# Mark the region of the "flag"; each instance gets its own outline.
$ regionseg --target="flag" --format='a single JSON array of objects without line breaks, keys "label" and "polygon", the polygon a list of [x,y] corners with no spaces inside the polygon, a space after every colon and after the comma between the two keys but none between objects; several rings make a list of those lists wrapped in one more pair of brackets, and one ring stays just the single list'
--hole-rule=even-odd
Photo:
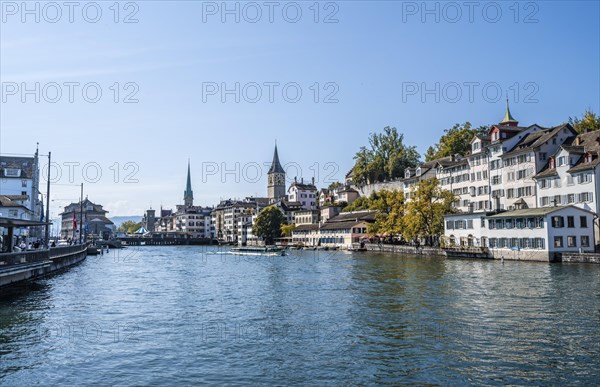
[{"label": "flag", "polygon": [[77,229],[76,214],[74,210],[73,215],[73,220],[72,218],[73,226],[73,231],[74,233],[78,230]]},{"label": "flag", "polygon": [[41,205],[41,210],[40,221],[43,222],[44,220],[44,209],[43,200],[40,201]]}]

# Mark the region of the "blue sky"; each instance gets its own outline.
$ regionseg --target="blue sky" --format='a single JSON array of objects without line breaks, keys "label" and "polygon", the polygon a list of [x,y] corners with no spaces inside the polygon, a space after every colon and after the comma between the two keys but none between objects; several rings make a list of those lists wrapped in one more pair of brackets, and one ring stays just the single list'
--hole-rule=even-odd
[{"label": "blue sky", "polygon": [[[79,188],[67,185],[83,182],[90,199],[103,204],[114,215],[140,214],[146,208],[170,207],[182,201],[187,160],[191,160],[195,204],[214,205],[222,198],[266,195],[266,168],[277,139],[282,163],[288,165],[288,179],[316,176],[319,187],[340,179],[351,168],[356,150],[367,142],[368,133],[393,125],[405,135],[405,143],[417,146],[422,154],[440,135],[443,129],[467,120],[478,126],[501,121],[507,93],[513,115],[523,124],[558,125],[589,107],[600,113],[600,9],[597,1],[508,2],[473,2],[472,15],[464,3],[427,2],[428,14],[422,2],[352,1],[318,3],[318,17],[313,2],[275,2],[272,23],[265,3],[227,2],[229,9],[239,8],[239,24],[235,14],[223,14],[222,2],[179,1],[142,1],[120,4],[118,16],[111,2],[97,2],[102,13],[93,24],[97,9],[85,2],[77,3],[71,24],[66,6],[60,8],[61,14],[39,2],[39,22],[22,10],[20,2],[2,2],[0,69],[3,97],[0,115],[0,153],[31,154],[39,141],[41,154],[51,151],[62,172],[53,191],[55,214],[59,205],[78,198]],[[34,101],[35,94],[23,94],[23,86],[32,89],[39,83],[39,104]],[[234,93],[222,95],[221,88],[234,89],[239,82],[239,104]],[[68,101],[69,82],[76,82],[72,103]],[[79,162],[69,180],[68,162]],[[274,88],[273,101],[269,101],[269,84]],[[138,22],[123,23],[128,14]],[[251,24],[258,8],[263,15]],[[128,95],[137,103],[122,103]],[[97,88],[103,93],[93,104]],[[298,88],[303,94],[293,103]],[[423,88],[435,91],[422,95]]]}]

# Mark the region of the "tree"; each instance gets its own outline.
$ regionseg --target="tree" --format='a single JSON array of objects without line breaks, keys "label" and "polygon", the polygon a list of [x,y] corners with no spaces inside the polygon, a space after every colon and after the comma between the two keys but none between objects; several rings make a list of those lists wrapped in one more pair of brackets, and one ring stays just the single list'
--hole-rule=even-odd
[{"label": "tree", "polygon": [[372,196],[370,203],[370,209],[378,211],[374,223],[370,224],[368,228],[368,233],[373,234],[401,235],[403,229],[405,209],[405,204],[404,193],[401,191],[386,191],[384,190]]},{"label": "tree", "polygon": [[345,212],[357,211],[370,209],[370,201],[369,197],[364,196],[360,196],[352,203],[344,207],[342,211]]},{"label": "tree", "polygon": [[133,221],[129,220],[127,220],[120,225],[117,230],[118,232],[129,233],[133,233],[143,226],[141,222],[137,223]]},{"label": "tree", "polygon": [[396,128],[390,127],[385,127],[383,133],[371,133],[369,137],[369,148],[362,146],[354,157],[355,163],[353,170],[353,182],[359,185],[367,184],[386,180],[392,178],[402,176],[404,169],[408,167],[416,167],[420,160],[420,156],[415,146],[406,146],[403,142],[403,134],[399,134]]},{"label": "tree", "polygon": [[328,186],[328,190],[330,191],[343,188],[345,186],[340,182],[333,182]]},{"label": "tree", "polygon": [[428,246],[444,232],[444,214],[455,213],[458,211],[451,205],[456,201],[456,196],[451,192],[440,188],[439,181],[435,178],[420,181],[412,190],[411,195],[411,200],[407,203],[403,221],[403,236],[407,239],[426,238]]},{"label": "tree", "polygon": [[568,121],[578,133],[583,133],[587,130],[593,131],[600,130],[600,116],[595,114],[589,107],[583,114],[582,118],[574,117],[575,118],[569,117]]},{"label": "tree", "polygon": [[281,236],[286,237],[290,237],[292,236],[292,232],[295,228],[295,225],[293,225],[283,224],[281,227]]},{"label": "tree", "polygon": [[476,129],[472,128],[470,122],[466,122],[461,125],[457,123],[452,128],[444,130],[444,133],[437,144],[429,147],[425,155],[425,160],[428,161],[457,154],[465,155],[469,150],[470,152],[471,141],[475,135],[486,135],[489,131],[489,127],[485,126],[481,126]]},{"label": "tree", "polygon": [[266,245],[272,245],[275,239],[281,237],[282,233],[281,226],[287,223],[281,211],[275,206],[270,206],[265,208],[258,214],[253,229],[253,234],[263,239]]}]

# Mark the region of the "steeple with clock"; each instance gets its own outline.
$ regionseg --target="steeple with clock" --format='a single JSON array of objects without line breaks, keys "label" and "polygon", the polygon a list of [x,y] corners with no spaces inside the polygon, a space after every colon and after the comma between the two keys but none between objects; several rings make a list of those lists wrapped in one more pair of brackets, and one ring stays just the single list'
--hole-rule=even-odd
[{"label": "steeple with clock", "polygon": [[278,155],[277,145],[275,145],[273,160],[270,168],[268,172],[268,197],[270,202],[274,202],[281,198],[285,197],[285,172],[283,168],[280,163]]}]

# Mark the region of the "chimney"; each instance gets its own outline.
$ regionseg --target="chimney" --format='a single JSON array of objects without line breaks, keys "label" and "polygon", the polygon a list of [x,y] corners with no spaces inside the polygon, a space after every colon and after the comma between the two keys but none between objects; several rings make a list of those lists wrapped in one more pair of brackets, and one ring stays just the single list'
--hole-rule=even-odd
[{"label": "chimney", "polygon": [[313,175],[312,180],[312,185],[316,184],[315,183],[315,179]]},{"label": "chimney", "polygon": [[303,184],[303,176],[301,179],[301,184]]}]

